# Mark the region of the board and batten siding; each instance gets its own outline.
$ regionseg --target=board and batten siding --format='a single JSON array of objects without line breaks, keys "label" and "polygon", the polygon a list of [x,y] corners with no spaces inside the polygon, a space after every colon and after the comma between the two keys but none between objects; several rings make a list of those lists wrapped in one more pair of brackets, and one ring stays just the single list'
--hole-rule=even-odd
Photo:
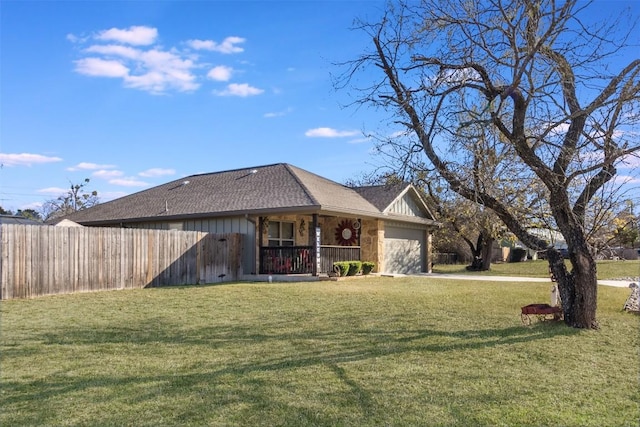
[{"label": "board and batten siding", "polygon": [[419,205],[414,199],[408,191],[403,196],[390,205],[385,211],[385,212],[393,214],[424,218],[428,218],[427,214]]},{"label": "board and batten siding", "polygon": [[220,218],[209,218],[178,221],[158,222],[141,223],[131,224],[135,228],[158,229],[168,230],[171,229],[177,229],[187,231],[197,231],[209,233],[238,233],[242,235],[242,266],[245,274],[256,274],[256,225],[246,217],[222,217]]},{"label": "board and batten siding", "polygon": [[241,261],[241,235],[237,233],[211,234],[210,233],[100,227],[57,227],[41,225],[11,225],[3,224],[0,229],[0,299],[26,298],[55,294],[149,287],[234,281],[242,276]]}]

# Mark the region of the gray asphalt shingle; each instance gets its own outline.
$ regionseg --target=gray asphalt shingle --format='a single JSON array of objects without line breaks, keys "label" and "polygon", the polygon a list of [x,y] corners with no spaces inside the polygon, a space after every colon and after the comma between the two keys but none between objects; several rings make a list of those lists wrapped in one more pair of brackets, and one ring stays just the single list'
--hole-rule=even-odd
[{"label": "gray asphalt shingle", "polygon": [[307,171],[288,164],[282,163],[271,165],[190,176],[173,181],[74,213],[66,218],[81,223],[111,223],[124,222],[142,219],[166,219],[185,216],[216,216],[249,213],[284,211],[326,211],[346,213],[365,216],[379,216],[381,211],[355,190]]}]

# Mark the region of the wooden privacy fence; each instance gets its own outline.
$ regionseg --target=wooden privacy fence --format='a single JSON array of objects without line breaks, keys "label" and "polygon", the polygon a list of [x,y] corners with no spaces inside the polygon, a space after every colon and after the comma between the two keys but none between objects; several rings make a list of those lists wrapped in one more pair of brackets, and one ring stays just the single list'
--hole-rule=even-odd
[{"label": "wooden privacy fence", "polygon": [[241,258],[242,244],[241,235],[236,233],[212,234],[202,232],[88,227],[62,227],[31,225],[12,225],[2,224],[1,228],[0,299],[28,298],[44,295],[117,289],[127,289],[173,285],[209,283],[238,280],[241,275]]}]

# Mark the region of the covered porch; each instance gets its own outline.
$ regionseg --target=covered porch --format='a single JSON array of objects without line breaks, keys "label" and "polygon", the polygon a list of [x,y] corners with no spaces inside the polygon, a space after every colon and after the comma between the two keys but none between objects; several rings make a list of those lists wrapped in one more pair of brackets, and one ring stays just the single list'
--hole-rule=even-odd
[{"label": "covered porch", "polygon": [[[260,269],[260,274],[309,274],[314,275],[333,271],[333,262],[343,261],[361,260],[361,250],[360,246],[353,246],[349,247],[321,245],[320,250],[319,263],[314,258],[315,248],[311,246],[272,247],[268,246],[260,247],[259,253],[260,259],[259,263]],[[314,269],[317,264],[318,268]]]},{"label": "covered porch", "polygon": [[352,218],[315,214],[307,215],[274,215],[255,218],[258,226],[257,253],[258,253],[257,268],[258,274],[281,275],[308,275],[317,276],[333,272],[333,262],[357,260],[374,262],[379,265],[377,236],[380,225],[378,220],[372,219]]}]

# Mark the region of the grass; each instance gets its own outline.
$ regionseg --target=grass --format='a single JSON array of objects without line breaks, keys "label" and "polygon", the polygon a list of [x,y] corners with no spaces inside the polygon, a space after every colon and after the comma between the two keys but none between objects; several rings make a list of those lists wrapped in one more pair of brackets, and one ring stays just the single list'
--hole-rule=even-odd
[{"label": "grass", "polygon": [[[544,260],[538,260],[514,263],[492,263],[490,271],[480,272],[470,272],[465,269],[466,265],[458,264],[452,265],[436,264],[433,269],[433,273],[464,274],[478,274],[487,276],[496,275],[502,276],[541,277],[549,277],[548,268],[548,262]],[[630,277],[637,277],[640,273],[640,261],[636,260],[620,261],[605,260],[597,262],[598,279],[603,280]],[[568,260],[566,264],[570,267]]]},{"label": "grass", "polygon": [[0,425],[148,426],[197,425],[297,426],[394,425],[477,426],[632,426],[640,419],[638,380],[638,317],[621,311],[630,290],[623,288],[599,287],[599,331],[576,330],[551,322],[522,326],[519,307],[530,303],[548,301],[549,284],[469,281],[462,283],[424,278],[371,278],[340,282],[236,284],[216,286],[179,287],[69,295],[1,303]]}]

